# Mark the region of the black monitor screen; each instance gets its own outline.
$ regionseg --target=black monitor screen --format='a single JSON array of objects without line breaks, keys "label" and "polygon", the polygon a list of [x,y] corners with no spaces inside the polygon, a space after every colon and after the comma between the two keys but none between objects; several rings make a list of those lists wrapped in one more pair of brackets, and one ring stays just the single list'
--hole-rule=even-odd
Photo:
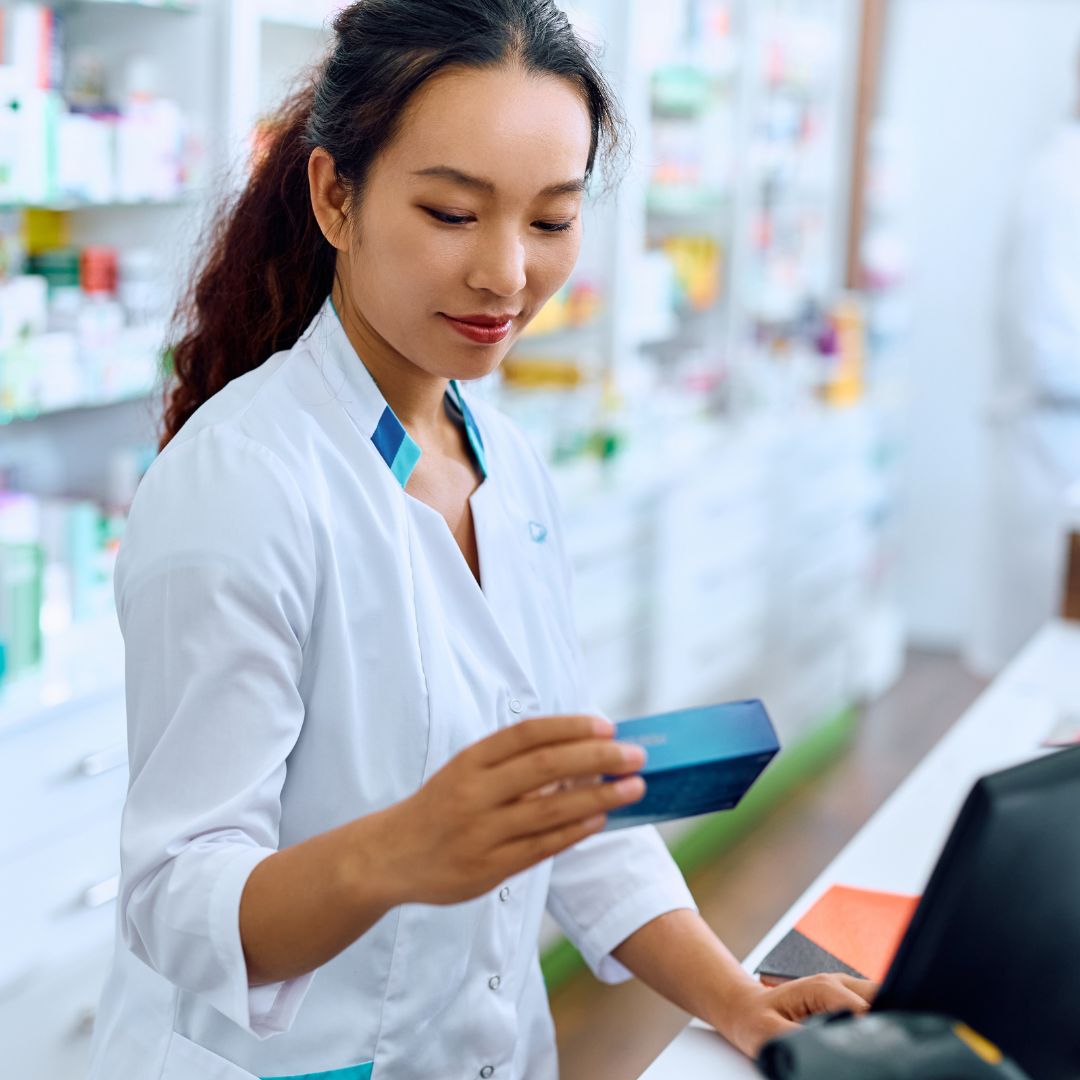
[{"label": "black monitor screen", "polygon": [[980,779],[969,794],[875,1002],[874,1010],[901,1009],[938,1012],[960,1019],[1001,1047],[1036,1080],[1076,1080],[1080,1075],[1080,748],[1071,748]]}]

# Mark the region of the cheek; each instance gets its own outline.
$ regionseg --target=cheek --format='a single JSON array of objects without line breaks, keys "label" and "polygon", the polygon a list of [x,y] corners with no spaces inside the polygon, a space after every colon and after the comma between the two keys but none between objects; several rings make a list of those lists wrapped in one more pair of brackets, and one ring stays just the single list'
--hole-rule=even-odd
[{"label": "cheek", "polygon": [[460,271],[461,253],[458,247],[428,230],[404,227],[395,230],[372,232],[356,253],[357,279],[370,307],[381,312],[384,316],[398,314],[413,318],[418,306],[428,306],[439,296],[445,296],[447,282],[452,282]]},{"label": "cheek", "polygon": [[573,238],[550,240],[540,245],[532,254],[527,270],[530,291],[546,299],[561,287],[568,279],[576,264],[581,245],[580,232]]}]

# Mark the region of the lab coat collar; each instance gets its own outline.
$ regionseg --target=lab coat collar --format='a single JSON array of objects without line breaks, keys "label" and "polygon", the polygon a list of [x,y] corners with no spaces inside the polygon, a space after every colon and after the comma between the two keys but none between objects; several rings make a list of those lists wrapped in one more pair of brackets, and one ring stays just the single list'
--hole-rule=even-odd
[{"label": "lab coat collar", "polygon": [[[301,339],[315,338],[324,348],[326,355],[334,360],[357,397],[343,401],[353,418],[370,437],[377,450],[403,489],[421,456],[421,448],[411,437],[386,401],[370,373],[348,338],[329,295]],[[446,392],[446,406],[448,411],[461,417],[476,464],[484,477],[488,476],[486,453],[479,427],[457,380],[451,379]]]}]

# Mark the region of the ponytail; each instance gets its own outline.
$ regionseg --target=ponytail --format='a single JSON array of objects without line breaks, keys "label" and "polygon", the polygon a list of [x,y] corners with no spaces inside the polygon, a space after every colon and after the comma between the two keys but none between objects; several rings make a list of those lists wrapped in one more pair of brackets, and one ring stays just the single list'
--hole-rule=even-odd
[{"label": "ponytail", "polygon": [[177,310],[174,325],[182,327],[182,335],[172,349],[174,380],[166,392],[163,431],[159,446],[162,450],[199,406],[233,379],[260,366],[273,352],[292,347],[330,292],[337,253],[322,234],[311,207],[307,170],[310,151],[307,134],[315,90],[309,86],[288,101],[273,121],[268,142],[242,192],[219,211],[210,228],[207,253],[201,271]]}]

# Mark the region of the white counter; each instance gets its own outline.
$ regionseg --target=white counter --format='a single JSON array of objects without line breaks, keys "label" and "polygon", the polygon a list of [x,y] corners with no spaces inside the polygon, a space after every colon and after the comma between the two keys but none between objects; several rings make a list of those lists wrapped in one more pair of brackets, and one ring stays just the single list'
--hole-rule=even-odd
[{"label": "white counter", "polygon": [[[1039,744],[1062,711],[1080,714],[1080,624],[1055,621],[1045,627],[977,700],[843,850],[835,858],[743,962],[750,972],[830,885],[840,884],[905,893],[922,893],[964,798],[978,777],[1044,753]],[[758,1077],[756,1067],[702,1021],[694,1020],[683,1030],[642,1075],[641,1080],[719,1080]]]}]

